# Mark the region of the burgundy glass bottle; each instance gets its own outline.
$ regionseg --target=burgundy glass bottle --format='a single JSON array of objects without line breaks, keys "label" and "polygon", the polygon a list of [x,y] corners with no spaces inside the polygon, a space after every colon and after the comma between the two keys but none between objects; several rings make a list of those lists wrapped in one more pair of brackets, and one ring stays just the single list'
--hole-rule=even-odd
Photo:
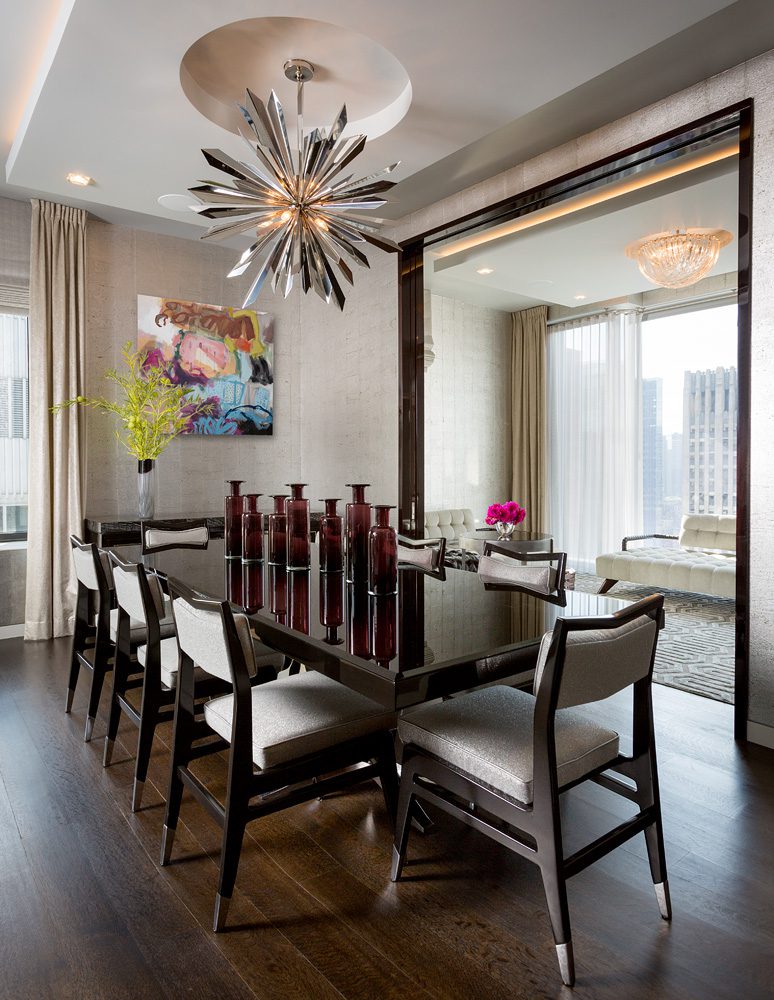
[{"label": "burgundy glass bottle", "polygon": [[326,630],[325,641],[330,644],[340,644],[342,640],[338,637],[338,629],[343,625],[344,617],[343,609],[344,587],[344,572],[320,572],[319,599],[320,622]]},{"label": "burgundy glass bottle", "polygon": [[365,659],[370,659],[370,639],[369,598],[366,580],[347,584],[347,648],[349,652]]},{"label": "burgundy glass bottle", "polygon": [[280,624],[286,624],[287,618],[287,568],[283,565],[268,565],[268,606],[270,613],[274,615],[276,621]]},{"label": "burgundy glass bottle", "polygon": [[371,647],[372,656],[380,666],[388,667],[391,661],[397,655],[397,594],[370,597]]},{"label": "burgundy glass bottle", "polygon": [[371,523],[371,508],[369,503],[365,501],[365,489],[369,484],[347,484],[353,491],[352,501],[348,502],[346,506],[346,534],[347,580],[351,582],[366,580],[368,576],[368,533]]},{"label": "burgundy glass bottle", "polygon": [[303,571],[300,567],[297,571],[289,574],[287,586],[288,590],[288,624],[290,628],[308,634],[310,627],[310,570]]},{"label": "burgundy glass bottle", "polygon": [[286,502],[287,528],[287,565],[289,570],[308,569],[310,565],[310,507],[309,500],[303,497],[303,491],[305,484],[287,484],[291,490],[291,496]]},{"label": "burgundy glass bottle", "polygon": [[369,567],[369,593],[376,595],[388,595],[397,593],[397,533],[389,524],[390,511],[395,508],[388,505],[373,505],[376,512],[376,523],[370,528],[368,539]]},{"label": "burgundy glass bottle", "polygon": [[320,519],[319,532],[319,567],[321,572],[328,573],[342,572],[343,568],[342,527],[342,517],[337,512],[338,499],[324,499],[325,511]]},{"label": "burgundy glass bottle", "polygon": [[255,613],[263,607],[263,563],[256,561],[242,562],[244,608],[249,613]]},{"label": "burgundy glass bottle", "polygon": [[246,562],[259,561],[263,559],[263,515],[258,509],[258,498],[263,494],[245,494],[244,501],[244,508],[242,516],[242,559]]},{"label": "burgundy glass bottle", "polygon": [[286,539],[287,518],[285,506],[287,495],[273,495],[274,511],[268,515],[268,559],[270,563],[285,565],[287,560]]},{"label": "burgundy glass bottle", "polygon": [[224,537],[225,541],[225,558],[240,558],[242,553],[242,515],[244,507],[244,498],[241,494],[242,480],[230,480],[226,483],[230,486],[230,492],[225,498]]}]

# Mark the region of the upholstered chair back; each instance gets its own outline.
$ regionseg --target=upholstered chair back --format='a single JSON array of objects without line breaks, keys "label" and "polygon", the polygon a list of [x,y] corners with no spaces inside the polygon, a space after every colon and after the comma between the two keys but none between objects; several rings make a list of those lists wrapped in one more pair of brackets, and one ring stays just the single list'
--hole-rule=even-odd
[{"label": "upholstered chair back", "polygon": [[131,618],[148,625],[148,613],[145,606],[140,579],[141,574],[145,575],[157,619],[162,619],[165,615],[163,594],[158,577],[153,574],[146,575],[143,567],[130,564],[123,565],[115,563],[113,567],[113,578],[116,597],[119,606],[128,613]]},{"label": "upholstered chair back", "polygon": [[212,609],[196,607],[181,597],[176,597],[173,602],[173,610],[179,647],[195,664],[211,675],[231,683],[233,679],[232,672],[246,668],[250,677],[257,673],[252,638],[247,617],[235,614],[233,618],[241,649],[242,662],[233,662],[230,654],[223,614],[218,605],[213,602]]},{"label": "upholstered chair back", "polygon": [[72,552],[76,576],[80,584],[90,591],[100,592],[100,575],[103,575],[108,587],[112,587],[112,576],[108,554],[99,550],[94,544],[81,548],[74,542]]},{"label": "upholstered chair back", "polygon": [[[643,615],[620,627],[572,631],[567,635],[563,662],[556,665],[562,669],[557,708],[566,708],[600,701],[648,676],[657,640],[658,626],[653,618]],[[535,676],[534,691],[536,696],[541,685],[554,631],[545,633],[542,639]]]},{"label": "upholstered chair back", "polygon": [[170,548],[187,548],[206,549],[209,541],[209,530],[205,522],[190,527],[179,529],[158,527],[151,524],[143,524],[143,554]]}]

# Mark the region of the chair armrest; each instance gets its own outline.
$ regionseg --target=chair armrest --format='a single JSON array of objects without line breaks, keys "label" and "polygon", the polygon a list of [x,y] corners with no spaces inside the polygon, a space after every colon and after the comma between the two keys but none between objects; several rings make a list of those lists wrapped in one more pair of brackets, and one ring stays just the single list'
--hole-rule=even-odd
[{"label": "chair armrest", "polygon": [[627,551],[628,543],[632,541],[637,541],[651,538],[655,539],[674,540],[679,540],[679,536],[668,534],[655,533],[651,534],[644,534],[631,536],[627,536],[622,539],[622,551]]}]

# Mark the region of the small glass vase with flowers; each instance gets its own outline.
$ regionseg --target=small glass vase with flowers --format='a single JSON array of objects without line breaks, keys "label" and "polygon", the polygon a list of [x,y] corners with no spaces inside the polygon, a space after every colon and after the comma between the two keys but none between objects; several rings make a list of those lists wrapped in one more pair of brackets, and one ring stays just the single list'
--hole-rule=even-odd
[{"label": "small glass vase with flowers", "polygon": [[496,528],[499,540],[506,540],[510,538],[515,528],[524,521],[527,511],[515,501],[508,501],[504,503],[494,503],[489,506],[485,520],[486,524]]}]

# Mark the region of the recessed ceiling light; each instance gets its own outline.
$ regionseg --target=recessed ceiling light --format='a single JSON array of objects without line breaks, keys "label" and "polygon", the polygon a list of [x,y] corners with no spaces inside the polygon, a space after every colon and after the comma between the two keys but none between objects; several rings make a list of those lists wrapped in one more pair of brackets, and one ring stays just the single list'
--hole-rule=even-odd
[{"label": "recessed ceiling light", "polygon": [[493,273],[494,269],[489,267],[482,267],[476,269],[476,273],[480,275],[488,275]]},{"label": "recessed ceiling light", "polygon": [[576,301],[581,301],[585,300],[587,296],[584,294],[577,294],[573,296]]},{"label": "recessed ceiling light", "polygon": [[89,186],[92,182],[92,178],[90,176],[76,172],[71,172],[66,175],[66,180],[73,185],[83,187]]}]

